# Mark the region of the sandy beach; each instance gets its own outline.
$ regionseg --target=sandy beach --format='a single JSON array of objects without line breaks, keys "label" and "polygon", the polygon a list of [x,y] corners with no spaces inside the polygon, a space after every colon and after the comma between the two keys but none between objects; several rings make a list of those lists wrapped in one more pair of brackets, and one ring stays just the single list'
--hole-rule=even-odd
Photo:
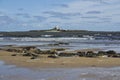
[{"label": "sandy beach", "polygon": [[8,64],[17,65],[15,66],[20,67],[35,68],[74,68],[89,67],[119,67],[120,65],[120,58],[94,58],[78,57],[66,57],[54,58],[56,59],[52,58],[44,57],[41,58],[41,57],[37,59],[31,60],[30,57],[16,56],[12,56],[10,55],[14,53],[0,50],[0,60],[5,61],[7,65]]}]

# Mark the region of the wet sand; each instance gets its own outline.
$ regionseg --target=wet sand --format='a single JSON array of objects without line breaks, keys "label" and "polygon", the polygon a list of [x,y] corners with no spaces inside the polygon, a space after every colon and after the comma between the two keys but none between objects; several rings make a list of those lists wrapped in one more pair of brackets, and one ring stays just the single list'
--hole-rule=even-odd
[{"label": "wet sand", "polygon": [[120,65],[120,58],[94,58],[78,57],[65,57],[55,58],[41,57],[37,59],[30,59],[30,57],[16,56],[12,56],[10,55],[14,53],[0,50],[0,60],[2,60],[6,62],[6,64],[10,64],[15,65],[19,67],[35,68],[75,68],[90,67],[119,67]]},{"label": "wet sand", "polygon": [[40,68],[35,70],[26,68],[20,68],[8,65],[4,65],[3,62],[0,61],[0,80],[120,80],[120,67],[106,68],[91,67],[87,68],[44,68],[46,69]]}]

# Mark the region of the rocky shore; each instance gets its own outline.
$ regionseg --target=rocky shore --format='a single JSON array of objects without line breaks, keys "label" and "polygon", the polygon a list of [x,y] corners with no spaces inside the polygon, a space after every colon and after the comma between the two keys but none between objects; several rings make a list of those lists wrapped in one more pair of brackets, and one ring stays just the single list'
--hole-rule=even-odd
[{"label": "rocky shore", "polygon": [[77,67],[107,67],[120,66],[120,54],[115,52],[116,51],[111,50],[107,51],[100,51],[100,49],[89,49],[73,51],[66,51],[66,49],[62,48],[57,48],[49,50],[41,50],[37,48],[34,46],[7,46],[5,47],[0,49],[0,60],[3,60],[7,62],[7,64],[13,64],[18,66],[29,67],[41,68],[60,67],[66,68]]}]

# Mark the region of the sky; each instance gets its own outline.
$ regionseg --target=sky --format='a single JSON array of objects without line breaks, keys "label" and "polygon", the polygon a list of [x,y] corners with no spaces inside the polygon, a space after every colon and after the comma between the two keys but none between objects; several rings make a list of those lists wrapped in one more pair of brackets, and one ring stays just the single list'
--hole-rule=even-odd
[{"label": "sky", "polygon": [[37,30],[50,29],[57,25],[61,27],[60,28],[64,29],[81,30],[100,31],[120,31],[120,0],[0,0],[0,31],[20,31]]}]

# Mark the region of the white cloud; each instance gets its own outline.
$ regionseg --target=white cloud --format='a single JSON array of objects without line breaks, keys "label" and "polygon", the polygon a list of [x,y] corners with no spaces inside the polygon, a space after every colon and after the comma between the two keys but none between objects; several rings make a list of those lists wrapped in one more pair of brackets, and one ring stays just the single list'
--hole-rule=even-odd
[{"label": "white cloud", "polygon": [[[29,14],[19,14],[17,15],[19,15],[16,20],[22,25],[20,26],[24,26],[28,27],[32,26],[37,27],[44,26],[40,28],[47,27],[49,27],[55,25],[67,26],[67,25],[72,27],[75,26],[79,29],[79,27],[85,29],[84,27],[88,28],[89,29],[94,26],[95,29],[99,27],[101,27],[108,26],[106,27],[120,26],[119,22],[120,24],[120,0],[74,0],[71,2],[66,3],[59,5],[58,6],[60,7],[53,6],[49,8],[48,7],[42,10],[41,8],[40,12],[37,8],[38,13],[33,10],[33,13],[27,12],[25,12]],[[0,16],[3,16],[6,15],[1,12],[0,13]],[[20,11],[26,11],[21,8]],[[14,16],[12,16],[13,19],[17,18]],[[42,13],[46,11],[48,13]],[[20,15],[23,17],[21,19]],[[4,20],[3,22],[5,24],[6,24]],[[2,18],[1,21],[2,23]],[[10,17],[11,19],[11,16]],[[28,18],[25,18],[26,17]]]},{"label": "white cloud", "polygon": [[[71,23],[75,24],[79,23],[79,24],[83,23],[81,24],[85,24],[85,26],[89,26],[88,23],[88,21],[92,23],[92,24],[96,24],[95,27],[103,26],[106,25],[110,25],[112,27],[115,22],[119,22],[120,20],[118,19],[120,19],[119,15],[115,15],[115,16],[112,14],[120,14],[120,10],[119,12],[120,6],[120,0],[78,0],[67,4],[70,7],[66,8],[60,8],[54,9],[52,10],[56,12],[67,13],[80,13],[83,15],[80,15],[76,17],[77,16],[72,16],[70,20],[61,20],[60,22],[62,23],[66,21],[67,23]],[[92,14],[90,14],[85,14],[89,12]],[[98,26],[96,22],[100,23]],[[94,17],[92,16],[97,17],[93,19],[92,17]],[[95,13],[93,14],[91,13]],[[118,24],[117,25],[118,27]]]}]

